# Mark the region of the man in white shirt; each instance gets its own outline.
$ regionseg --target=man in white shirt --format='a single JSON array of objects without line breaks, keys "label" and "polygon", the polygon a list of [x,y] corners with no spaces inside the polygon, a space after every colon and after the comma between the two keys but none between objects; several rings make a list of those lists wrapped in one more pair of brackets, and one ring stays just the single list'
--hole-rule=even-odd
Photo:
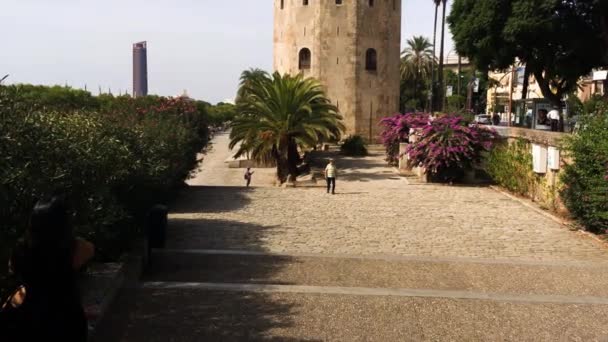
[{"label": "man in white shirt", "polygon": [[559,131],[560,114],[558,110],[554,107],[548,114],[548,118],[550,121],[551,127],[551,131],[555,132]]},{"label": "man in white shirt", "polygon": [[327,183],[327,193],[329,193],[331,188],[332,195],[333,194],[335,194],[336,176],[337,172],[336,168],[334,164],[334,160],[330,158],[329,163],[326,167],[325,172],[325,176]]}]

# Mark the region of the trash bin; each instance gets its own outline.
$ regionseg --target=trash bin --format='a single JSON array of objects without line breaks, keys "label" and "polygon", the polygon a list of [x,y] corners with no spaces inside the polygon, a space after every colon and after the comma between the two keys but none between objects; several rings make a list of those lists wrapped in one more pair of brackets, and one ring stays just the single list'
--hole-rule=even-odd
[{"label": "trash bin", "polygon": [[148,239],[149,248],[164,248],[166,243],[166,235],[168,219],[168,208],[163,205],[154,205],[149,212],[147,218],[146,230]]}]

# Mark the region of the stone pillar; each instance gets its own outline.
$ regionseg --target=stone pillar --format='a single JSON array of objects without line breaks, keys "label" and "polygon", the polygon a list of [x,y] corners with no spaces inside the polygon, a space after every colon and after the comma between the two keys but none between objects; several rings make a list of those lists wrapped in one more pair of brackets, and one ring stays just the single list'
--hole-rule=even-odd
[{"label": "stone pillar", "polygon": [[409,169],[408,164],[408,157],[406,153],[406,148],[407,150],[408,143],[400,143],[399,148],[399,170],[407,170]]}]

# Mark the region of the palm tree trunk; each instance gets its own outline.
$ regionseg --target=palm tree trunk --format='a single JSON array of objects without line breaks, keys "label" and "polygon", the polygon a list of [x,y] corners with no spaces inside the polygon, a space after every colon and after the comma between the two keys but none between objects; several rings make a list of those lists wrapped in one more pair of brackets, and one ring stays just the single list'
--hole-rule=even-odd
[{"label": "palm tree trunk", "polygon": [[435,78],[435,69],[436,47],[436,29],[437,25],[438,13],[439,3],[436,3],[435,15],[434,20],[433,46],[433,54],[432,59],[433,57],[431,72],[431,82],[429,94],[429,112],[433,113],[434,109],[434,100]]},{"label": "palm tree trunk", "polygon": [[419,88],[418,81],[418,73],[416,73],[414,85],[414,98],[416,101],[416,110],[418,110],[418,99],[419,101],[418,94],[418,86]]},{"label": "palm tree trunk", "polygon": [[289,176],[289,181],[295,182],[297,178],[298,174],[298,167],[297,167],[300,162],[300,156],[298,151],[298,147],[295,141],[289,141],[288,146],[288,153],[287,160]]},{"label": "palm tree trunk", "polygon": [[272,154],[274,158],[276,163],[277,173],[277,180],[279,184],[284,184],[287,180],[288,172],[288,168],[287,161],[281,155],[281,154],[276,147],[277,146],[273,146]]},{"label": "palm tree trunk", "polygon": [[446,14],[447,0],[443,0],[442,28],[441,35],[440,55],[439,59],[438,82],[439,84],[437,92],[437,101],[438,107],[442,112],[444,109],[444,78],[443,74],[444,64],[444,54],[445,32],[445,20]]}]

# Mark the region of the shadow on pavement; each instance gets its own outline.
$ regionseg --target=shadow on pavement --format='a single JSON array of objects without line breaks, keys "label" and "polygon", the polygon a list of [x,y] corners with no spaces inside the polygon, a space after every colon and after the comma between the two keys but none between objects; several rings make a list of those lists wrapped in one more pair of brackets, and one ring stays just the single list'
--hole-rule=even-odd
[{"label": "shadow on pavement", "polygon": [[[295,325],[294,318],[298,309],[295,304],[268,293],[210,291],[187,287],[175,288],[161,287],[151,288],[140,287],[123,289],[98,329],[98,334],[91,340],[95,342],[108,341],[261,341],[310,341],[280,336]],[[186,253],[184,249],[201,249],[264,251],[264,238],[278,227],[257,225],[227,220],[195,219],[170,219],[167,251],[155,251],[141,283],[154,282],[186,284],[199,283],[235,283],[280,284],[280,282],[268,280],[288,263],[296,262],[291,258],[279,256],[260,257],[252,258],[248,256]],[[195,208],[205,211],[210,206],[194,204]],[[226,206],[215,203],[212,208],[226,210]],[[240,192],[232,192],[228,191],[228,197],[238,196]]]},{"label": "shadow on pavement", "polygon": [[205,219],[191,218],[186,219],[180,218],[173,218],[169,220],[167,248],[174,249],[205,249],[263,251],[267,251],[263,245],[263,238],[272,233],[272,229],[279,229],[275,226],[264,226],[234,221],[226,220]]},{"label": "shadow on pavement", "polygon": [[240,209],[250,203],[250,199],[247,195],[248,192],[253,190],[242,187],[209,186],[189,186],[180,193],[179,197],[171,207],[171,213],[195,213],[199,212],[210,213],[227,212]]}]

